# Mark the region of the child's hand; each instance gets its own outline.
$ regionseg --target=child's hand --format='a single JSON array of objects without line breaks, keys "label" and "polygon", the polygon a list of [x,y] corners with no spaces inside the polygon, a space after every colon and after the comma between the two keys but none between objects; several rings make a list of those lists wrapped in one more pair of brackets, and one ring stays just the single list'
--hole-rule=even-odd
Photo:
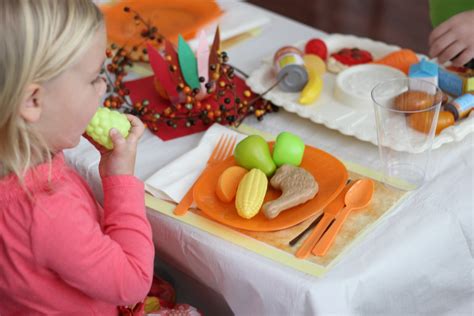
[{"label": "child's hand", "polygon": [[98,148],[101,153],[101,159],[99,165],[99,172],[101,177],[104,177],[114,175],[134,175],[136,152],[138,142],[144,131],[144,126],[140,119],[132,115],[126,115],[132,125],[128,136],[125,140],[117,130],[112,129],[109,133],[113,143],[113,149],[109,151],[104,150],[104,148]]},{"label": "child's hand", "polygon": [[430,56],[434,58],[437,57],[440,64],[442,64],[449,60],[456,66],[462,66],[474,58],[474,38],[473,34],[474,26],[474,10],[466,11],[453,16],[435,28],[429,36]]}]

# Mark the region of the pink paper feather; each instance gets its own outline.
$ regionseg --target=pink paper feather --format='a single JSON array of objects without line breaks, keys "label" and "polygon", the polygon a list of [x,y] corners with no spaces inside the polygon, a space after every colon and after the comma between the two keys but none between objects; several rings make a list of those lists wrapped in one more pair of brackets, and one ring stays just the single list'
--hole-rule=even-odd
[{"label": "pink paper feather", "polygon": [[200,91],[196,98],[200,99],[204,98],[207,94],[205,85],[208,81],[209,77],[209,57],[210,51],[207,40],[207,35],[205,31],[206,30],[202,30],[199,35],[199,42],[196,54],[198,69],[198,73],[199,77],[203,77],[205,79],[204,82],[200,82]]}]

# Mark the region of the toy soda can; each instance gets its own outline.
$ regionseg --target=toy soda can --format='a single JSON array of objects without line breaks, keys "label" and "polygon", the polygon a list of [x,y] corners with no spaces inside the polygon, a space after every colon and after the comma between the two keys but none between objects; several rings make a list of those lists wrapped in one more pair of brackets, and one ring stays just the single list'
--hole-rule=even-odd
[{"label": "toy soda can", "polygon": [[449,103],[445,105],[444,106],[445,109],[453,114],[456,121],[467,116],[474,106],[474,95],[467,93],[453,100]]},{"label": "toy soda can", "polygon": [[277,74],[277,79],[281,80],[279,84],[280,89],[287,92],[298,92],[302,90],[308,81],[308,74],[304,65],[303,54],[300,50],[295,47],[290,46],[286,46],[281,48],[275,53],[273,61],[274,63],[274,68]]}]

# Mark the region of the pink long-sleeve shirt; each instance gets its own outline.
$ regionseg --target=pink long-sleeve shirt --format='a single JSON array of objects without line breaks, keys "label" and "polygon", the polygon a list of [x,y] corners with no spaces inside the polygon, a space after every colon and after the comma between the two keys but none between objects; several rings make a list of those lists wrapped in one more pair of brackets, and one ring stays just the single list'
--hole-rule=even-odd
[{"label": "pink long-sleeve shirt", "polygon": [[150,226],[145,213],[143,183],[132,176],[111,176],[102,179],[104,195],[103,212],[85,181],[71,168],[67,166],[62,153],[53,158],[51,171],[48,163],[37,166],[26,174],[25,184],[34,200],[30,199],[14,176],[7,176],[0,180],[0,315],[117,315],[117,305],[133,304],[144,299],[152,283],[154,249]]}]

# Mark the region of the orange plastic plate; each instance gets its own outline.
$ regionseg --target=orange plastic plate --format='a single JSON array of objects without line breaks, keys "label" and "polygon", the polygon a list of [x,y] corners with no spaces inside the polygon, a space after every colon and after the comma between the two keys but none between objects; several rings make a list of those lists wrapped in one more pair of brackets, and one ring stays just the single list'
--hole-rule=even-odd
[{"label": "orange plastic plate", "polygon": [[[344,165],[335,157],[323,151],[307,145],[306,144],[304,156],[301,166],[313,175],[319,186],[319,191],[313,199],[305,203],[284,211],[272,220],[268,219],[260,212],[254,217],[250,219],[244,219],[238,215],[235,206],[235,201],[229,203],[225,203],[219,200],[215,192],[218,178],[225,169],[236,164],[234,160],[233,156],[224,161],[209,168],[204,172],[194,187],[193,196],[198,208],[208,217],[218,222],[235,228],[252,231],[274,231],[284,229],[295,225],[307,219],[321,210],[331,201],[337,196],[339,192],[343,189],[348,177],[347,171]],[[269,188],[265,197],[265,201],[276,199],[282,192],[273,189],[269,184]]]},{"label": "orange plastic plate", "polygon": [[139,13],[144,20],[158,28],[158,31],[171,41],[176,43],[178,34],[180,34],[186,39],[190,39],[194,37],[199,30],[220,16],[222,12],[217,4],[212,0],[201,1],[193,0],[123,0],[112,4],[100,6],[105,17],[109,41],[121,45],[137,45],[142,44],[143,40],[140,34],[144,27],[135,25],[133,12],[125,13],[122,9],[127,6]]}]

